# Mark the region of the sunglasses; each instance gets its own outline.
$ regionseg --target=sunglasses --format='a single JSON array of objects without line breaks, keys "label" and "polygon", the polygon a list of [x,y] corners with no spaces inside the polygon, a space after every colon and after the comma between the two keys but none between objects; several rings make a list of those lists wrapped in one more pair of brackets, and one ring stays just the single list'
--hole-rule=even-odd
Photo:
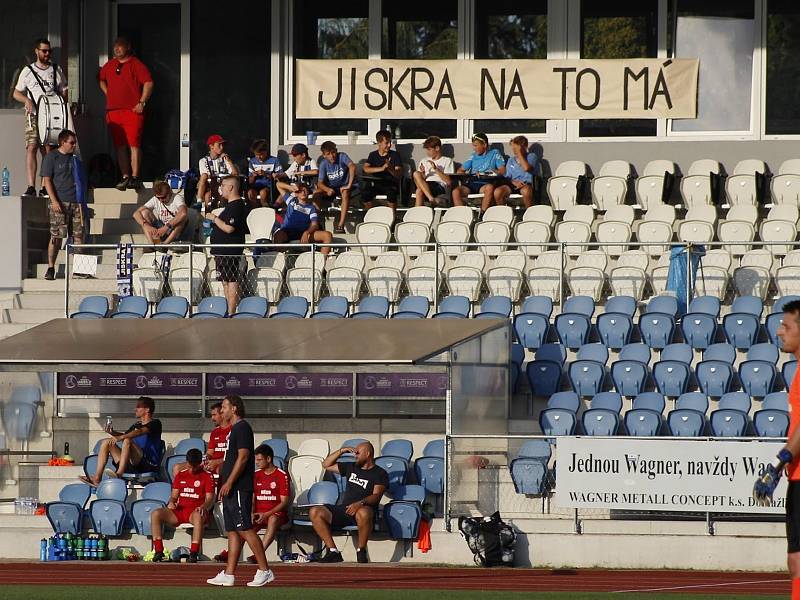
[{"label": "sunglasses", "polygon": [[38,48],[37,51],[48,54],[49,54],[53,51],[49,48],[44,48],[46,49]]}]

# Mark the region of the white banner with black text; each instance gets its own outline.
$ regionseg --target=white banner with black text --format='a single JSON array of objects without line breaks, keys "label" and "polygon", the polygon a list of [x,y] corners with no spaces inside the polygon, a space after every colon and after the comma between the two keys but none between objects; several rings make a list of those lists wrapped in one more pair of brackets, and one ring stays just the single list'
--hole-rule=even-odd
[{"label": "white banner with black text", "polygon": [[557,441],[556,486],[555,503],[562,508],[595,508],[640,511],[674,511],[728,513],[781,513],[785,512],[786,476],[782,479],[774,495],[772,506],[757,506],[751,497],[754,481],[774,459],[783,444],[776,442],[739,441],[665,440],[656,439],[563,437]]}]

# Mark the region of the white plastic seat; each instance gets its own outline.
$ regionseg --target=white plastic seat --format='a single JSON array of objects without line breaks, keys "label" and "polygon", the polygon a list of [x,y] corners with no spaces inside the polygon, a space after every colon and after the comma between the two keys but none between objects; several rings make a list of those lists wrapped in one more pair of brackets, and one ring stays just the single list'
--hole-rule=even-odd
[{"label": "white plastic seat", "polygon": [[198,269],[181,268],[172,268],[169,275],[169,282],[172,295],[183,297],[195,303],[199,301],[202,287],[205,280],[204,274],[204,270]]},{"label": "white plastic seat", "polygon": [[[476,242],[484,244],[498,244],[492,245],[481,246],[480,249],[489,256],[496,256],[503,251],[510,238],[510,230],[509,225],[501,222],[493,221],[483,221],[475,224],[474,233]],[[506,206],[500,207],[491,207],[494,208],[511,208]]]},{"label": "white plastic seat", "polygon": [[544,245],[550,241],[551,233],[550,226],[540,222],[532,221],[523,221],[515,224],[514,234],[514,238],[517,242],[526,244],[519,248],[527,255],[532,257],[540,254],[546,251],[546,246]]},{"label": "white plastic seat", "polygon": [[137,267],[142,268],[154,268],[159,269],[163,262],[164,258],[168,256],[169,253],[157,251],[142,254],[137,262]]},{"label": "white plastic seat", "polygon": [[649,258],[646,252],[642,250],[627,250],[618,257],[616,267],[633,267],[638,268],[646,272],[649,266]]},{"label": "white plastic seat", "polygon": [[363,276],[361,270],[349,267],[335,267],[328,272],[327,277],[328,288],[331,295],[347,297],[348,302],[353,303],[357,302],[360,297],[360,293]]},{"label": "white plastic seat", "polygon": [[495,267],[504,267],[513,268],[524,272],[527,262],[525,255],[521,250],[515,250],[506,250],[499,254],[495,259],[492,266]]},{"label": "white plastic seat", "polygon": [[666,160],[655,160],[649,162],[645,167],[641,176],[637,179],[635,189],[638,203],[645,211],[649,211],[652,207],[663,202],[662,196],[663,196],[665,173],[674,175],[676,171],[676,166],[674,162]]},{"label": "white plastic seat", "polygon": [[283,271],[267,267],[260,268],[256,267],[248,271],[247,277],[250,290],[256,295],[264,297],[271,303],[275,303],[280,299],[283,282]]},{"label": "white plastic seat", "polygon": [[305,297],[310,303],[313,297],[314,303],[319,298],[323,277],[322,270],[300,267],[296,267],[287,271],[286,278],[287,286],[291,295]]},{"label": "white plastic seat", "polygon": [[437,296],[443,281],[442,269],[440,267],[437,287],[436,270],[434,267],[426,266],[413,266],[407,273],[406,280],[410,295],[422,296],[427,298],[432,303]]},{"label": "white plastic seat", "polygon": [[276,218],[276,214],[274,208],[264,207],[258,207],[250,211],[246,219],[246,221],[249,232],[248,236],[250,241],[254,242],[260,239],[272,239],[272,233]]},{"label": "white plastic seat", "polygon": [[559,211],[566,210],[567,208],[576,204],[578,177],[587,175],[587,168],[586,164],[580,161],[565,161],[559,165],[554,176],[547,181],[547,192],[554,210]]},{"label": "white plastic seat", "polygon": [[716,207],[711,205],[699,205],[688,209],[686,216],[684,221],[703,221],[713,225],[716,225],[718,219]]},{"label": "white plastic seat", "polygon": [[605,281],[605,276],[602,270],[591,267],[574,267],[568,273],[568,282],[573,295],[591,296],[595,302],[599,302]]},{"label": "white plastic seat", "polygon": [[800,206],[800,159],[790,159],[783,162],[780,167],[777,175],[772,178],[770,184],[771,195],[773,203],[777,205],[787,205]]},{"label": "white plastic seat", "polygon": [[403,217],[403,223],[416,223],[425,225],[430,229],[433,223],[434,216],[434,212],[431,207],[423,206],[418,206],[407,209]]},{"label": "white plastic seat", "polygon": [[478,250],[470,250],[460,254],[454,261],[453,266],[458,267],[469,267],[474,268],[480,271],[484,270],[488,262],[485,254]]},{"label": "white plastic seat", "polygon": [[610,284],[613,291],[614,295],[619,296],[623,295],[632,297],[638,301],[642,299],[644,290],[647,280],[645,270],[634,266],[619,266],[611,270],[610,279]]},{"label": "white plastic seat", "polygon": [[307,438],[302,441],[297,449],[297,454],[302,455],[315,456],[324,459],[330,454],[330,445],[328,440],[324,438]]},{"label": "white plastic seat", "polygon": [[[419,256],[425,249],[424,245],[430,241],[431,232],[429,226],[423,223],[415,222],[408,222],[404,221],[395,227],[395,238],[398,244],[402,244],[401,251],[411,258]],[[415,207],[418,208],[429,208],[427,207]]]},{"label": "white plastic seat", "polygon": [[593,201],[600,211],[608,210],[612,206],[624,204],[627,194],[629,181],[632,171],[630,163],[619,160],[608,161],[602,165],[598,176],[593,179],[591,186]]},{"label": "white plastic seat", "polygon": [[341,268],[346,267],[358,270],[363,272],[366,266],[366,260],[364,255],[362,252],[349,250],[351,251],[346,251],[339,254],[335,257],[334,268]]},{"label": "white plastic seat", "polygon": [[595,219],[595,212],[593,207],[585,205],[576,205],[568,208],[565,212],[563,216],[562,222],[571,221],[581,222],[591,226]]},{"label": "white plastic seat", "polygon": [[741,221],[748,222],[755,225],[758,220],[758,209],[752,205],[740,205],[731,206],[725,218],[726,221]]},{"label": "white plastic seat", "polygon": [[554,268],[559,270],[563,270],[562,257],[561,252],[558,250],[543,252],[535,261],[535,267],[541,267]]},{"label": "white plastic seat", "polygon": [[792,250],[787,252],[782,261],[782,266],[800,266],[800,249]]},{"label": "white plastic seat", "polygon": [[380,267],[388,267],[393,268],[401,272],[404,272],[406,267],[406,256],[402,253],[398,251],[389,251],[383,253],[376,257],[375,262],[375,266]]},{"label": "white plastic seat", "polygon": [[548,267],[542,267],[536,266],[528,272],[528,285],[531,295],[538,296],[546,296],[550,298],[555,302],[560,302],[560,285],[563,272],[559,269]]},{"label": "white plastic seat", "polygon": [[686,207],[690,208],[700,205],[710,205],[712,202],[711,191],[711,179],[710,174],[718,175],[721,171],[721,166],[719,162],[711,159],[702,159],[693,162],[688,171],[681,181],[680,190]]},{"label": "white plastic seat", "polygon": [[391,302],[396,302],[399,296],[403,281],[403,275],[401,270],[390,266],[374,266],[367,274],[367,285],[370,295],[375,296],[385,296]]},{"label": "white plastic seat", "polygon": [[696,277],[695,289],[698,295],[706,295],[724,299],[727,291],[729,280],[729,275],[728,270],[721,267],[706,263],[704,258],[699,265]]},{"label": "white plastic seat", "polygon": [[737,295],[742,296],[756,296],[765,301],[770,286],[771,278],[770,270],[764,268],[762,266],[741,266],[734,271],[733,280]]},{"label": "white plastic seat", "polygon": [[555,224],[556,217],[552,208],[547,205],[537,205],[527,208],[523,214],[522,222],[537,222],[545,224],[550,228]]},{"label": "white plastic seat", "polygon": [[743,255],[740,261],[740,266],[756,266],[771,271],[774,265],[774,256],[767,249],[756,249],[748,252]]},{"label": "white plastic seat", "polygon": [[751,205],[755,206],[757,203],[757,177],[756,172],[762,174],[766,173],[766,166],[763,161],[755,159],[747,159],[739,162],[734,169],[733,174],[728,177],[725,183],[725,188],[728,201],[731,206],[742,205]]},{"label": "white plastic seat", "polygon": [[[648,221],[640,223],[637,232],[637,237],[640,242],[649,244],[643,246],[646,252],[652,256],[660,256],[668,251],[668,244],[672,241],[673,235],[673,230],[672,225],[661,221]],[[649,245],[662,242],[664,245]]]},{"label": "white plastic seat", "polygon": [[132,275],[132,286],[134,295],[143,296],[151,303],[157,302],[161,299],[164,282],[164,275],[160,269],[152,268],[140,267],[134,269]]},{"label": "white plastic seat", "polygon": [[506,224],[510,228],[513,223],[514,219],[513,209],[509,206],[505,205],[493,205],[486,210],[481,219],[482,222],[498,222]]},{"label": "white plastic seat", "polygon": [[491,268],[486,275],[486,282],[491,294],[497,296],[505,296],[509,298],[515,303],[519,300],[524,278],[522,270],[516,268],[500,266]]},{"label": "white plastic seat", "polygon": [[718,237],[720,241],[728,244],[728,248],[732,255],[736,256],[744,254],[752,248],[752,246],[742,242],[752,242],[755,237],[755,230],[752,223],[744,221],[726,221],[720,223],[718,227]]},{"label": "white plastic seat", "polygon": [[793,223],[796,225],[800,225],[800,210],[797,206],[790,204],[783,204],[779,205],[774,205],[770,210],[765,221],[788,221]]},{"label": "white plastic seat", "polygon": [[659,295],[665,293],[668,280],[669,266],[658,266],[652,270],[650,279],[655,295]]},{"label": "white plastic seat", "polygon": [[171,265],[172,269],[181,268],[190,268],[195,270],[206,271],[208,264],[208,258],[204,252],[196,252],[188,252],[174,256]]},{"label": "white plastic seat", "polygon": [[[356,228],[356,236],[358,243],[367,244],[373,244],[388,243],[391,238],[391,230],[389,226],[381,222],[365,222],[360,224]],[[374,258],[379,254],[386,251],[386,246],[364,246],[362,249],[365,255]],[[390,207],[376,207],[367,212],[382,208],[385,208],[391,212]]]},{"label": "white plastic seat", "polygon": [[680,240],[685,242],[700,243],[707,243],[713,241],[714,237],[714,230],[713,225],[705,221],[699,221],[694,220],[690,221],[685,221],[680,225],[678,235]]},{"label": "white plastic seat", "polygon": [[[760,237],[763,242],[795,242],[797,238],[797,227],[794,222],[777,220],[771,220],[762,222],[760,230]],[[791,250],[792,246],[776,244],[774,245],[766,245],[765,248],[776,255],[781,255],[785,254]],[[787,205],[782,207],[789,208]]]},{"label": "white plastic seat", "polygon": [[603,221],[614,221],[623,222],[631,226],[635,219],[635,213],[633,207],[626,205],[616,205],[608,208],[603,218]]},{"label": "white plastic seat", "polygon": [[298,496],[309,489],[315,483],[321,481],[324,475],[323,458],[316,456],[298,454],[290,459],[288,466],[289,473],[292,479],[293,492]]},{"label": "white plastic seat", "polygon": [[605,271],[608,266],[608,256],[603,250],[591,250],[580,254],[576,260],[576,267],[590,267]]},{"label": "white plastic seat", "polygon": [[663,222],[668,224],[671,226],[675,220],[675,209],[673,206],[665,204],[651,204],[641,220],[644,222]]},{"label": "white plastic seat", "polygon": [[469,298],[472,303],[479,299],[483,278],[482,270],[471,266],[455,266],[447,271],[446,276],[448,288],[451,295],[461,295]]},{"label": "white plastic seat", "polygon": [[714,266],[723,269],[726,273],[731,270],[732,260],[730,252],[726,249],[710,249],[712,250],[707,250],[705,255],[702,259],[702,264],[705,266]]},{"label": "white plastic seat", "polygon": [[793,266],[784,266],[778,269],[775,276],[775,283],[780,296],[800,295],[800,266],[791,265]]},{"label": "white plastic seat", "polygon": [[254,268],[268,268],[276,270],[283,274],[286,268],[286,254],[282,252],[269,251],[259,255],[253,259],[253,264]]},{"label": "white plastic seat", "polygon": [[441,217],[441,223],[447,223],[458,222],[471,226],[474,219],[474,214],[472,208],[465,206],[455,206],[447,209]]},{"label": "white plastic seat", "polygon": [[[469,241],[471,235],[470,226],[462,222],[440,222],[436,228],[435,233],[436,241],[442,244],[451,244],[464,243]],[[466,250],[464,246],[454,245],[442,246],[442,251],[448,256],[453,257]]]},{"label": "white plastic seat", "polygon": [[322,252],[317,251],[313,253],[309,250],[298,255],[294,264],[294,268],[312,268],[320,272],[325,271],[326,257]]},{"label": "white plastic seat", "polygon": [[618,256],[627,249],[628,245],[617,245],[621,243],[627,244],[631,240],[632,234],[630,225],[624,222],[616,221],[604,221],[598,224],[596,235],[597,242],[601,244],[602,249],[612,256]]},{"label": "white plastic seat", "polygon": [[591,230],[590,226],[582,222],[572,221],[566,221],[557,224],[555,234],[556,240],[563,243],[566,243],[565,250],[570,256],[575,256],[581,253],[586,247],[576,244],[590,242],[591,234]]},{"label": "white plastic seat", "polygon": [[394,221],[394,212],[391,207],[383,206],[379,206],[368,209],[364,216],[363,223],[366,224],[383,224],[390,228]]}]

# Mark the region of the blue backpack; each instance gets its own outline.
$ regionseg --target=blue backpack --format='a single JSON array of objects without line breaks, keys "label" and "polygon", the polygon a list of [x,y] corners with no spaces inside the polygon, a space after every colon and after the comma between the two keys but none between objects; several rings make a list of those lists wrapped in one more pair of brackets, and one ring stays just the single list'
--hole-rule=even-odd
[{"label": "blue backpack", "polygon": [[182,190],[184,198],[187,204],[193,201],[195,197],[199,180],[199,175],[195,169],[190,169],[186,171],[182,171],[178,169],[172,169],[165,174],[164,179],[174,191]]}]

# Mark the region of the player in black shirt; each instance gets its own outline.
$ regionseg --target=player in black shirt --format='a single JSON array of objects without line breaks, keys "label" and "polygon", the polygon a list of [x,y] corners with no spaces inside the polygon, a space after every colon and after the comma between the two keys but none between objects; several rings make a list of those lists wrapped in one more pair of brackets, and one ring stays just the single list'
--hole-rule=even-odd
[{"label": "player in black shirt", "polygon": [[226,247],[214,246],[218,244],[245,244],[246,212],[245,202],[240,193],[240,182],[237,176],[228,176],[223,178],[219,188],[222,195],[227,202],[222,212],[218,215],[207,213],[207,218],[211,221],[212,227],[210,241],[212,245],[211,252],[215,257],[215,261],[218,279],[222,282],[225,296],[227,300],[229,314],[234,314],[239,298],[239,281],[241,258],[243,251],[243,246]]},{"label": "player in black shirt", "polygon": [[[357,559],[360,564],[368,562],[366,549],[368,540],[374,525],[374,513],[389,483],[388,473],[374,463],[374,449],[371,443],[365,442],[353,448],[345,447],[331,453],[322,463],[327,472],[337,473],[346,480],[345,490],[336,505],[315,506],[310,509],[310,517],[314,529],[328,549],[325,555],[320,558],[318,562],[342,562],[342,557],[333,540],[331,533],[332,529],[340,529],[347,526],[358,525],[358,538]],[[336,463],[345,452],[355,454],[355,463]]]},{"label": "player in black shirt", "polygon": [[400,156],[397,151],[391,149],[391,134],[387,131],[379,131],[376,135],[378,148],[370,153],[363,168],[364,173],[368,178],[363,180],[369,183],[363,193],[365,208],[370,209],[373,205],[376,195],[385,195],[391,209],[396,210],[403,172]]}]

